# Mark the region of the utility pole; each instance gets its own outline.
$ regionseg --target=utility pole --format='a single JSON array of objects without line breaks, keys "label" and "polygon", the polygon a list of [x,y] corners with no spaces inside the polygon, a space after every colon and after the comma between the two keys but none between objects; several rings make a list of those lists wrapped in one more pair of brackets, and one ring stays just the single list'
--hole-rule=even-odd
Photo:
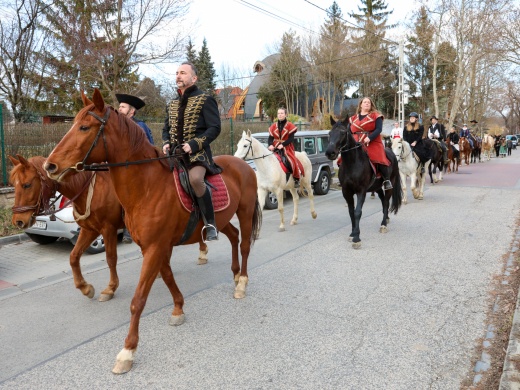
[{"label": "utility pole", "polygon": [[398,80],[398,95],[399,99],[398,108],[398,121],[402,129],[404,126],[404,106],[408,99],[407,90],[405,93],[404,76],[404,43],[402,39],[399,44],[399,54],[398,65],[399,69]]}]

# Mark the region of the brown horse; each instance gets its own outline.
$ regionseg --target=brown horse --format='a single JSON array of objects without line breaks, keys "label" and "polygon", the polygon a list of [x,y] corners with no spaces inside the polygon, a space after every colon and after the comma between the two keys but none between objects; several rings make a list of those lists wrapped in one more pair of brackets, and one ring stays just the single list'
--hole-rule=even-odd
[{"label": "brown horse", "polygon": [[460,159],[456,158],[455,155],[454,147],[451,143],[449,139],[447,139],[446,142],[447,152],[447,156],[449,161],[446,165],[446,169],[447,173],[456,172],[458,172],[459,162]]},{"label": "brown horse", "polygon": [[[110,279],[108,285],[101,293],[98,299],[102,302],[112,299],[119,284],[117,269],[117,230],[124,227],[122,209],[114,189],[108,172],[99,172],[94,175],[92,172],[80,172],[68,181],[60,183],[48,178],[43,168],[45,158],[41,156],[32,157],[27,160],[22,155],[17,155],[17,159],[9,155],[9,157],[14,166],[10,174],[10,181],[13,185],[15,190],[15,204],[13,211],[12,223],[16,226],[23,229],[32,226],[35,221],[35,215],[46,212],[44,205],[48,205],[50,198],[57,191],[71,200],[76,214],[81,216],[75,219],[81,229],[76,243],[70,255],[70,263],[76,288],[89,298],[93,298],[95,294],[95,288],[90,284],[86,282],[81,272],[80,261],[82,255],[96,237],[103,235],[106,253],[106,259],[110,272]],[[202,240],[200,244],[199,264],[207,263],[207,246]]]},{"label": "brown horse", "polygon": [[[92,163],[107,163],[115,190],[125,210],[125,219],[135,241],[142,249],[143,261],[139,281],[130,307],[131,311],[130,327],[123,350],[117,355],[113,373],[125,373],[131,369],[138,342],[138,331],[140,318],[152,286],[159,271],[172,296],[174,307],[170,320],[170,325],[181,325],[185,319],[183,310],[184,298],[175,281],[170,264],[170,259],[173,247],[179,244],[191,214],[184,209],[168,164],[158,150],[146,141],[146,136],[137,124],[106,105],[101,94],[96,88],[91,102],[82,92],[84,107],[76,116],[72,127],[49,156],[44,167],[50,177],[60,182]],[[234,298],[244,298],[248,281],[247,262],[251,247],[259,233],[262,214],[257,197],[257,184],[255,172],[246,162],[233,156],[222,155],[215,158],[215,162],[223,169],[222,176],[229,195],[229,207],[215,213],[217,228],[230,240],[232,251],[232,270],[236,286]],[[199,221],[194,232],[184,243],[189,244],[199,242],[203,223]],[[241,232],[230,221],[236,213]],[[242,264],[239,263],[239,235]]]},{"label": "brown horse", "polygon": [[470,159],[472,151],[471,145],[470,144],[466,137],[460,137],[459,144],[460,158],[465,162],[465,166],[470,164]]}]

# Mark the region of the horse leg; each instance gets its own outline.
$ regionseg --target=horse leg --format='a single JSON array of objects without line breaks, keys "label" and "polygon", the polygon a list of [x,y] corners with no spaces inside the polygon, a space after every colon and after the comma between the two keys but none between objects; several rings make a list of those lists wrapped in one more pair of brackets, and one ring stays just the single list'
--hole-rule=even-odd
[{"label": "horse leg", "polygon": [[240,274],[240,266],[238,256],[239,231],[235,226],[228,222],[229,223],[220,230],[229,240],[231,245],[232,251],[232,255],[231,270],[233,274],[233,278],[236,286],[238,282]]},{"label": "horse leg", "polygon": [[208,258],[207,256],[208,252],[208,247],[202,240],[200,241],[199,242],[199,250],[198,265],[202,265],[207,264]]},{"label": "horse leg", "polygon": [[312,218],[315,219],[317,218],[317,214],[315,210],[314,198],[314,194],[311,183],[311,179],[310,176],[306,176],[303,178],[304,188],[305,188],[308,195],[310,206],[310,210]]},{"label": "horse leg", "polygon": [[81,272],[80,259],[83,253],[98,236],[99,232],[86,228],[81,228],[77,241],[72,251],[71,251],[69,259],[75,285],[83,294],[89,298],[93,298],[95,291],[94,287],[86,282]]},{"label": "horse leg", "polygon": [[361,247],[360,230],[360,222],[362,214],[362,208],[365,200],[366,194],[365,192],[360,192],[362,193],[357,194],[357,200],[355,209],[353,211],[354,220],[354,224],[352,234],[352,242],[353,240],[352,246],[354,249],[358,249]]},{"label": "horse leg", "polygon": [[379,231],[381,233],[387,233],[388,231],[387,225],[389,221],[389,217],[388,215],[390,200],[392,193],[393,192],[387,190],[388,194],[385,193],[383,197],[381,197],[382,206],[383,210],[383,218]]},{"label": "horse leg", "polygon": [[410,188],[412,192],[412,194],[415,199],[417,199],[418,195],[417,189],[416,186],[417,180],[417,176],[421,174],[420,173],[414,172],[410,174]]},{"label": "horse leg", "polygon": [[280,212],[281,223],[279,227],[279,232],[285,231],[284,211],[283,200],[283,190],[281,187],[277,188],[275,194],[277,198],[278,208],[279,214]]},{"label": "horse leg", "polygon": [[185,320],[183,309],[184,299],[175,282],[169,262],[169,258],[171,254],[171,248],[155,246],[153,248],[149,247],[142,251],[144,257],[141,270],[140,278],[130,305],[131,316],[128,334],[125,340],[124,348],[120,351],[116,358],[116,362],[111,372],[117,374],[122,374],[128,372],[132,367],[134,358],[138,343],[139,321],[150,291],[159,271],[161,272],[161,276],[171,293],[174,301],[174,309],[171,317],[169,321],[170,325],[181,325]]},{"label": "horse leg", "polygon": [[297,223],[298,217],[299,197],[297,190],[293,188],[290,189],[290,190],[293,200],[293,215],[290,225],[296,225]]},{"label": "horse leg", "polygon": [[117,290],[119,283],[117,272],[117,228],[112,226],[110,229],[106,229],[103,233],[104,241],[105,245],[106,257],[107,262],[110,272],[110,280],[108,285],[101,293],[98,299],[101,302],[107,301],[113,298],[116,290]]},{"label": "horse leg", "polygon": [[407,175],[401,172],[401,170],[400,169],[399,174],[401,178],[403,194],[403,204],[407,204],[407,186],[406,181]]}]

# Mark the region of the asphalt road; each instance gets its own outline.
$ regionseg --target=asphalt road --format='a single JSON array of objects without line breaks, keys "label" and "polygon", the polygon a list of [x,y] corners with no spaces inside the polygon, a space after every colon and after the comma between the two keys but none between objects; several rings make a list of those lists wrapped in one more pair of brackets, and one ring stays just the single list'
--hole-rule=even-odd
[{"label": "asphalt road", "polygon": [[[185,297],[186,323],[177,328],[167,325],[173,307],[170,294],[160,279],[155,283],[141,319],[140,341],[132,371],[119,377],[110,372],[128,331],[130,301],[137,283],[142,260],[137,245],[118,245],[120,286],[113,301],[100,303],[95,299],[109,280],[103,254],[84,256],[82,264],[87,280],[96,287],[96,297],[90,301],[74,288],[68,264],[69,243],[41,246],[28,241],[0,246],[0,389],[133,389],[458,389],[462,380],[472,373],[472,354],[488,328],[485,315],[488,306],[492,279],[504,272],[504,258],[515,236],[520,204],[520,150],[510,157],[460,168],[459,174],[449,174],[440,184],[426,186],[424,201],[416,201],[408,191],[409,203],[392,216],[388,234],[378,233],[381,211],[379,199],[366,199],[361,226],[362,249],[355,251],[347,240],[350,224],[345,203],[338,190],[316,199],[317,220],[311,220],[307,199],[300,203],[299,224],[278,233],[279,218],[277,210],[265,211],[261,237],[254,245],[249,263],[249,283],[245,300],[234,300],[229,245],[225,238],[210,244],[209,264],[197,266],[197,246],[175,248],[171,263],[178,284]],[[292,201],[285,201],[286,221],[290,221]]]}]

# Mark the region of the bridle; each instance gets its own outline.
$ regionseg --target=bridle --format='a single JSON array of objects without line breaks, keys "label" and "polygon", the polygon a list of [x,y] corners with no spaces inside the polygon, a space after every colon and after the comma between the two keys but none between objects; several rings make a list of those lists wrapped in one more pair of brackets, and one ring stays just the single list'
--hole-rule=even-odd
[{"label": "bridle", "polygon": [[27,206],[12,206],[12,214],[21,214],[30,211],[34,210],[31,217],[34,217],[40,215],[46,215],[51,213],[51,208],[57,200],[54,200],[51,204],[50,200],[57,190],[57,185],[55,181],[53,186],[49,185],[39,170],[36,171],[40,177],[41,184],[37,202],[35,205]]},{"label": "bridle", "polygon": [[104,163],[86,164],[86,162],[94,148],[96,147],[100,137],[102,137],[105,151],[105,161],[108,161],[108,149],[105,134],[104,132],[105,126],[110,116],[111,107],[108,107],[103,118],[91,111],[88,111],[87,114],[92,116],[99,121],[101,125],[94,140],[82,161],[66,169],[62,172],[57,180],[71,169],[78,172],[85,171],[108,171],[108,168],[113,167],[127,167],[130,165],[137,165],[147,163],[158,160],[167,159],[174,159],[179,158],[174,155],[166,155],[166,156],[134,161],[127,161],[119,163]]},{"label": "bridle", "polygon": [[[260,156],[261,157],[254,157],[254,151],[252,145],[253,142],[252,139],[247,139],[246,137],[245,141],[250,143],[245,154],[243,158],[241,158],[245,161],[250,161],[254,160],[263,159],[274,154],[275,153],[274,151],[269,154]],[[250,151],[251,153],[252,158],[246,158],[248,155]]]},{"label": "bridle", "polygon": [[[361,147],[364,145],[360,142],[355,140],[355,146],[347,148],[347,144],[344,145],[339,148],[339,153],[347,152]],[[340,141],[343,139],[346,139],[348,134],[353,135],[350,129],[350,126],[346,127],[344,127],[344,129],[339,130],[341,136]],[[368,134],[368,132],[366,132],[362,131],[361,134]]]}]

